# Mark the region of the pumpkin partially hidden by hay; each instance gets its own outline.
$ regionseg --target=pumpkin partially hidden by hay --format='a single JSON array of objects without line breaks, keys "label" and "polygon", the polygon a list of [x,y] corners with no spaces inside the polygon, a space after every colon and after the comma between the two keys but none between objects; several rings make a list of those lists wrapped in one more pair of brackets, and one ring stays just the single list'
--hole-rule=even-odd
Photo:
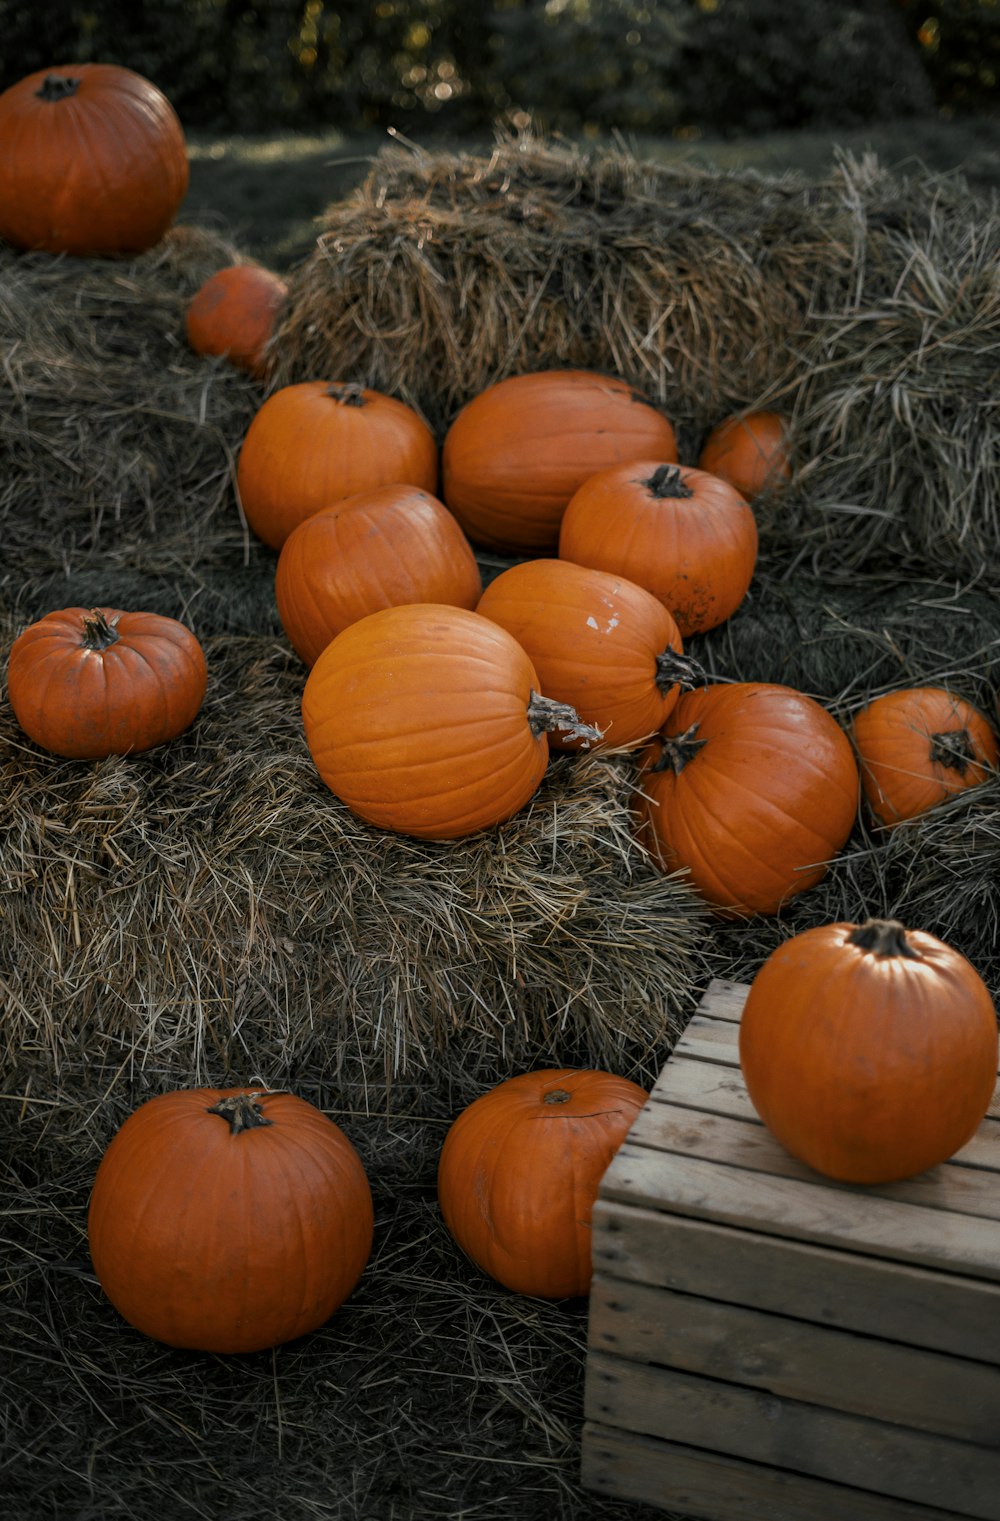
[{"label": "pumpkin partially hidden by hay", "polygon": [[980,785],[1000,760],[997,738],[985,717],[973,705],[943,687],[909,687],[877,697],[854,716],[853,731],[860,764],[862,786],[868,806],[880,824],[891,826],[925,812],[964,789]]},{"label": "pumpkin partially hidden by hay", "polygon": [[268,349],[281,307],[287,295],[287,285],[281,277],[269,270],[252,264],[235,264],[217,271],[195,293],[185,313],[185,334],[193,352],[203,356],[224,356],[235,366],[257,379],[265,379],[272,361]]},{"label": "pumpkin partially hidden by hay", "polygon": [[750,412],[725,419],[711,430],[699,456],[699,468],[728,482],[750,503],[765,490],[778,489],[791,478],[791,462],[788,447],[788,424],[780,414],[766,411]]}]

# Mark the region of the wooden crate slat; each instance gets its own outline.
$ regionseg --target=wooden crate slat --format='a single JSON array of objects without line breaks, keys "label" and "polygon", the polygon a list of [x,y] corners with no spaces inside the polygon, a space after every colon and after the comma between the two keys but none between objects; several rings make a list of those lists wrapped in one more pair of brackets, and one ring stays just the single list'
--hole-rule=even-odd
[{"label": "wooden crate slat", "polygon": [[769,1391],[778,1396],[987,1446],[996,1445],[1000,1432],[1000,1378],[996,1367],[740,1306],[721,1303],[596,1274],[591,1288],[589,1346],[616,1358],[649,1363]]},{"label": "wooden crate slat", "polygon": [[803,1242],[793,1242],[760,1233],[599,1199],[593,1211],[594,1262],[598,1273],[773,1312],[1000,1365],[1000,1286],[982,1280]]},{"label": "wooden crate slat", "polygon": [[945,1510],[954,1516],[969,1516],[981,1521],[1000,1521],[1000,1451],[781,1398],[716,1380],[593,1354],[588,1358],[585,1391],[586,1418],[689,1446],[698,1446]]},{"label": "wooden crate slat", "polygon": [[583,1432],[581,1482],[594,1492],[663,1508],[677,1515],[696,1517],[709,1521],[955,1521],[954,1513],[877,1495],[761,1464],[706,1452],[587,1421]]}]

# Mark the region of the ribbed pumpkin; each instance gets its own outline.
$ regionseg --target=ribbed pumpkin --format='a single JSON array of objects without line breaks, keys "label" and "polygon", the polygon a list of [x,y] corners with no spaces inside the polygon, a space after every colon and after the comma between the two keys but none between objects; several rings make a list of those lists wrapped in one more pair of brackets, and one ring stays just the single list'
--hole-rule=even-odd
[{"label": "ribbed pumpkin", "polygon": [[897,690],[876,698],[854,716],[853,735],[860,762],[862,786],[868,806],[879,823],[890,826],[927,811],[962,790],[981,784],[1000,761],[997,738],[985,716],[972,704],[943,688],[927,686]]},{"label": "ribbed pumpkin", "polygon": [[962,954],[930,934],[907,929],[896,921],[871,920],[864,924],[837,923],[813,927],[784,942],[769,956],[752,982],[741,1021],[739,1044],[741,1065],[750,1097],[761,1119],[789,1152],[821,1173],[853,1184],[878,1184],[909,1177],[948,1159],[972,1138],[985,1115],[996,1085],[998,1057],[997,1015],[984,981]]},{"label": "ribbed pumpkin", "polygon": [[322,1325],[355,1288],[369,1257],[373,1234],[373,1206],[367,1178],[358,1154],[344,1133],[319,1109],[292,1094],[256,1089],[197,1088],[172,1091],[147,1101],[127,1119],[106,1150],[96,1174],[88,1215],[88,1237],[94,1270],[111,1303],[139,1332],[169,1345],[218,1353],[251,1352],[284,1343]]},{"label": "ribbed pumpkin", "polygon": [[722,912],[773,914],[788,900],[822,880],[831,859],[846,842],[858,812],[859,778],[850,741],[832,716],[813,699],[787,686],[753,683],[712,684],[681,696],[662,731],[643,754],[636,813],[641,838],[666,871],[688,868],[694,889]]},{"label": "ribbed pumpkin", "polygon": [[560,519],[572,495],[589,475],[620,462],[654,455],[663,460],[677,459],[674,429],[668,419],[644,397],[621,379],[581,370],[552,370],[506,378],[477,395],[459,412],[446,433],[442,453],[443,499],[474,543],[514,553],[554,549],[558,543]]},{"label": "ribbed pumpkin", "polygon": [[420,838],[453,839],[501,822],[524,807],[538,787],[548,761],[547,731],[577,718],[561,706],[540,696],[537,674],[522,647],[502,628],[472,611],[436,604],[412,604],[380,610],[349,626],[322,650],[307,679],[301,704],[306,738],[319,774],[332,791],[359,816],[380,827]]},{"label": "ribbed pumpkin", "polygon": [[265,401],[252,420],[238,457],[237,484],[244,513],[251,530],[269,546],[279,550],[291,531],[309,516],[348,496],[391,483],[412,484],[432,493],[437,489],[438,451],[434,438],[418,413],[401,401],[353,383],[314,380],[279,388]]},{"label": "ribbed pumpkin", "polygon": [[[493,580],[482,595],[476,611],[501,625],[518,640],[532,661],[546,695],[570,705],[584,721],[602,730],[605,742],[617,746],[635,743],[653,734],[668,717],[684,686],[691,686],[701,673],[683,653],[683,643],[673,617],[655,596],[626,579],[557,559],[534,559],[509,568]],[[555,729],[549,743],[559,749],[578,749],[579,740],[563,739]]]},{"label": "ribbed pumpkin", "polygon": [[113,609],[72,607],[50,613],[24,630],[12,645],[8,667],[8,692],[12,709],[23,730],[38,745],[56,755],[79,760],[144,751],[177,737],[196,717],[207,689],[207,668],[204,653],[195,635],[177,620],[156,614]]},{"label": "ribbed pumpkin", "polygon": [[275,579],[275,594],[279,614],[288,638],[304,662],[311,666],[332,638],[358,619],[388,606],[419,602],[442,603],[473,610],[482,591],[482,578],[474,554],[455,518],[437,498],[418,487],[396,484],[353,495],[309,517],[290,533],[280,552]]},{"label": "ribbed pumpkin", "polygon": [[253,264],[239,264],[223,267],[204,282],[189,303],[185,316],[185,333],[190,347],[201,356],[224,356],[236,367],[259,379],[265,378],[270,367],[267,346],[274,333],[279,312],[287,295],[287,284],[277,273]]},{"label": "ribbed pumpkin", "polygon": [[142,252],[159,242],[171,224],[188,189],[189,167],[183,129],[169,101],[153,83],[131,70],[111,64],[83,63],[57,66],[32,73],[0,94],[0,238],[17,248],[80,255],[106,255]]},{"label": "ribbed pumpkin", "polygon": [[758,533],[752,509],[732,486],[705,472],[648,458],[595,473],[580,486],[567,506],[559,536],[559,557],[626,577],[655,594],[671,612],[684,638],[710,629],[726,620],[742,602],[751,581],[757,557]]},{"label": "ribbed pumpkin", "polygon": [[791,478],[791,460],[788,443],[788,424],[780,414],[768,411],[752,411],[728,417],[710,431],[698,460],[699,468],[729,483],[750,503],[765,490],[775,490]]},{"label": "ribbed pumpkin", "polygon": [[592,1212],[600,1181],[648,1095],[633,1082],[599,1070],[545,1069],[510,1078],[476,1100],[457,1117],[446,1135],[439,1162],[438,1197],[445,1224],[460,1247],[483,1271],[518,1294],[555,1299],[587,1294],[592,1276]]}]

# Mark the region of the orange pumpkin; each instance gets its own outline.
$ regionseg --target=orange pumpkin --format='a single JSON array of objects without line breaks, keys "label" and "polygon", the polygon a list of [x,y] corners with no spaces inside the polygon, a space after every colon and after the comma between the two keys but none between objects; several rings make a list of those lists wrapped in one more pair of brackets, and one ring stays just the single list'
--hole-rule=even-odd
[{"label": "orange pumpkin", "polygon": [[11,647],[8,669],[8,690],[11,706],[22,729],[37,745],[60,757],[87,759],[141,752],[174,738],[190,725],[200,708],[208,684],[205,656],[197,637],[177,620],[156,614],[113,609],[72,607],[50,613],[24,630]]},{"label": "orange pumpkin", "polygon": [[188,188],[189,168],[183,129],[170,103],[155,85],[130,69],[108,64],[84,63],[58,66],[30,74],[0,94],[0,237],[15,247],[76,255],[104,255],[141,252],[158,243],[171,225]]},{"label": "orange pumpkin", "polygon": [[971,1139],[987,1111],[997,1082],[998,1048],[996,1011],[984,982],[962,954],[928,933],[906,929],[896,921],[871,920],[864,924],[837,923],[813,927],[784,942],[769,956],[752,982],[739,1029],[740,1060],[748,1092],[760,1118],[787,1150],[822,1174],[853,1184],[878,1184],[909,1177],[946,1160]]},{"label": "orange pumpkin", "polygon": [[640,836],[664,870],[688,869],[693,887],[708,902],[723,912],[774,914],[793,897],[819,882],[852,830],[858,807],[859,777],[849,739],[831,715],[813,699],[787,686],[753,683],[712,684],[681,695],[663,730],[642,755],[637,815]]},{"label": "orange pumpkin", "polygon": [[438,1196],[444,1223],[460,1247],[482,1270],[516,1293],[552,1299],[586,1295],[592,1278],[592,1212],[600,1181],[648,1095],[633,1082],[599,1070],[545,1069],[511,1078],[478,1098],[459,1115],[447,1133],[439,1161]]},{"label": "orange pumpkin", "polygon": [[433,493],[438,481],[438,452],[435,439],[419,415],[403,402],[356,384],[315,380],[279,388],[263,403],[250,424],[238,458],[237,485],[243,510],[251,530],[269,546],[279,550],[291,531],[309,516],[346,497],[392,483],[411,484]]},{"label": "orange pumpkin", "polygon": [[855,715],[852,732],[859,757],[863,792],[875,819],[888,827],[923,813],[962,790],[981,784],[1000,761],[997,738],[984,715],[970,703],[943,688],[927,686],[897,690],[878,697]]},{"label": "orange pumpkin", "polygon": [[[472,611],[436,604],[409,604],[376,611],[345,629],[321,652],[307,679],[301,704],[307,743],[322,780],[356,814],[379,827],[422,838],[450,840],[498,823],[518,812],[536,791],[548,762],[548,730],[573,724],[576,714],[539,695],[539,680],[524,649],[504,629]],[[597,741],[600,732],[581,728],[584,737]]]},{"label": "orange pumpkin", "polygon": [[89,1208],[88,1237],[94,1270],[108,1299],[130,1324],[151,1338],[174,1346],[219,1353],[251,1352],[278,1345],[319,1327],[352,1292],[367,1262],[373,1238],[373,1202],[361,1159],[343,1132],[317,1108],[292,1094],[256,1089],[195,1088],[169,1092],[146,1102],[127,1119],[108,1147],[98,1168]]},{"label": "orange pumpkin", "polygon": [[758,537],[753,511],[733,487],[706,472],[646,458],[596,473],[581,485],[568,504],[560,530],[558,557],[629,578],[658,597],[673,615],[684,638],[711,629],[726,620],[742,602],[751,581],[757,557]]},{"label": "orange pumpkin", "polygon": [[477,395],[459,412],[446,433],[442,453],[443,499],[474,543],[514,553],[556,548],[560,521],[571,496],[589,475],[619,462],[656,455],[663,460],[677,459],[674,429],[666,417],[623,380],[587,371],[553,370],[506,378]]},{"label": "orange pumpkin", "polygon": [[[509,568],[493,580],[482,595],[476,611],[501,625],[518,640],[532,661],[545,694],[571,706],[585,722],[600,729],[606,742],[617,746],[633,744],[653,734],[667,718],[684,687],[700,678],[698,666],[684,657],[682,640],[673,617],[655,596],[626,579],[556,559],[534,559]],[[562,737],[555,729],[549,743],[560,749],[578,749],[580,741]]]},{"label": "orange pumpkin", "polygon": [[481,573],[470,546],[454,517],[438,499],[418,487],[396,484],[353,495],[309,517],[290,533],[280,552],[275,579],[275,594],[279,615],[288,638],[304,662],[311,666],[334,636],[367,614],[392,605],[421,602],[449,604],[473,610],[482,591]]},{"label": "orange pumpkin", "polygon": [[776,489],[789,481],[792,473],[786,420],[779,414],[768,411],[751,411],[729,417],[712,429],[706,440],[699,458],[699,468],[729,483],[750,503],[765,491]]},{"label": "orange pumpkin", "polygon": [[225,356],[232,364],[259,379],[265,378],[270,368],[268,345],[274,333],[279,312],[287,295],[287,285],[281,277],[269,270],[252,264],[238,264],[222,268],[203,283],[188,305],[185,318],[185,330],[188,343],[195,353],[204,356]]}]

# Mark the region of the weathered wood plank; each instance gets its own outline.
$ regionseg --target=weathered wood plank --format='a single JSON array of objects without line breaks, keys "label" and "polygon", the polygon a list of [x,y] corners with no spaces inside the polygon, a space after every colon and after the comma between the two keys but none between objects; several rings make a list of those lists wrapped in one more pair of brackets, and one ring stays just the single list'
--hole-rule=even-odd
[{"label": "weathered wood plank", "polygon": [[975,1517],[979,1521],[1000,1521],[1000,1451],[825,1409],[715,1380],[593,1354],[588,1358],[585,1391],[585,1414],[589,1419],[637,1433],[712,1450],[938,1508],[954,1516]]},{"label": "weathered wood plank", "polygon": [[905,1346],[875,1337],[859,1335],[737,1305],[721,1303],[596,1274],[590,1294],[589,1346],[596,1352],[631,1361],[649,1363],[764,1390],[782,1397],[987,1446],[1000,1442],[1000,1378],[996,1366]]}]

